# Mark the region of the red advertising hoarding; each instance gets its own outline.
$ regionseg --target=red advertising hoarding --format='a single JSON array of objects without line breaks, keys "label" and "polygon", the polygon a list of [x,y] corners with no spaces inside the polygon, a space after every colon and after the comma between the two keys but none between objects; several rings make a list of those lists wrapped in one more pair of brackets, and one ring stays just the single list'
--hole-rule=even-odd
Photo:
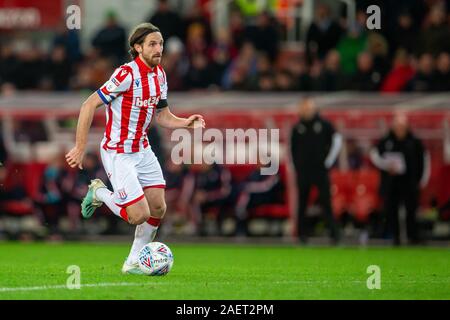
[{"label": "red advertising hoarding", "polygon": [[56,27],[60,23],[64,13],[62,6],[63,0],[0,0],[0,30],[41,29],[47,29]]}]

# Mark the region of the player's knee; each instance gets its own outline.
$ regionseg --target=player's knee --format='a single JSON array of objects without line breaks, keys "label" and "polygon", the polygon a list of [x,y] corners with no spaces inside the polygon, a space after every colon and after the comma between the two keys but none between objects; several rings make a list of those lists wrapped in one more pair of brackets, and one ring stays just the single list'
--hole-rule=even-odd
[{"label": "player's knee", "polygon": [[164,215],[166,211],[167,207],[164,201],[160,203],[157,203],[151,206],[151,215],[157,218],[163,218]]},{"label": "player's knee", "polygon": [[129,214],[129,218],[128,220],[130,224],[134,225],[138,225],[143,223],[148,220],[150,216],[150,212],[142,210],[140,211],[134,212],[131,214]]}]

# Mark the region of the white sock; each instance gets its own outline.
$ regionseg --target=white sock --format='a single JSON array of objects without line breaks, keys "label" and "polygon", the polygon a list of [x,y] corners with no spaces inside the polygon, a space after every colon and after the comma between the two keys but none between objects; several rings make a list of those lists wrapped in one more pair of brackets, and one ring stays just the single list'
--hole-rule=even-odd
[{"label": "white sock", "polygon": [[106,188],[98,188],[95,194],[97,198],[106,204],[111,211],[117,216],[121,218],[122,218],[120,214],[121,208],[116,203],[115,205],[114,199],[113,192],[112,192]]},{"label": "white sock", "polygon": [[138,256],[139,252],[145,244],[153,241],[156,235],[158,228],[159,227],[153,226],[146,222],[145,222],[137,226],[136,225],[135,236],[127,261],[128,264],[133,264],[138,262]]}]

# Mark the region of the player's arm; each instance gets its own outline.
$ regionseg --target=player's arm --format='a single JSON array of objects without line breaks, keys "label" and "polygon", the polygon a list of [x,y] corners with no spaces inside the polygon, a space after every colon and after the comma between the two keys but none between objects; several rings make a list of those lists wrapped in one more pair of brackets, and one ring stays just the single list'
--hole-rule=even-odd
[{"label": "player's arm", "polygon": [[168,106],[164,106],[166,107],[156,109],[156,120],[159,125],[163,127],[171,129],[182,128],[205,128],[205,122],[203,116],[196,114],[192,115],[187,118],[183,118],[175,116],[170,110]]},{"label": "player's arm", "polygon": [[132,81],[132,71],[130,67],[124,65],[116,69],[110,79],[86,100],[83,104],[81,108],[77,126],[76,137],[76,146],[66,154],[66,160],[72,168],[77,167],[82,168],[82,162],[88,138],[88,134],[96,108],[103,104],[107,105],[109,104],[120,95],[129,89]]},{"label": "player's arm", "polygon": [[78,120],[76,132],[76,141],[75,145],[66,155],[66,160],[70,167],[74,168],[75,167],[82,169],[82,163],[84,155],[88,137],[88,133],[91,125],[96,108],[102,105],[103,102],[98,94],[94,92],[86,101],[82,104]]}]

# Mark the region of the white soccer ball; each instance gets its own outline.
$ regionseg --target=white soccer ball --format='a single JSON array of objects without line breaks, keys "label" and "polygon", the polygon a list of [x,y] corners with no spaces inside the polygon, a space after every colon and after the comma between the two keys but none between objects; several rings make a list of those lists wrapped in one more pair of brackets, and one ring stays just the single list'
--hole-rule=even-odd
[{"label": "white soccer ball", "polygon": [[152,242],[147,244],[140,250],[139,255],[139,267],[144,274],[148,275],[157,276],[166,275],[171,269],[173,265],[174,260],[172,252],[168,246],[160,242]]}]

